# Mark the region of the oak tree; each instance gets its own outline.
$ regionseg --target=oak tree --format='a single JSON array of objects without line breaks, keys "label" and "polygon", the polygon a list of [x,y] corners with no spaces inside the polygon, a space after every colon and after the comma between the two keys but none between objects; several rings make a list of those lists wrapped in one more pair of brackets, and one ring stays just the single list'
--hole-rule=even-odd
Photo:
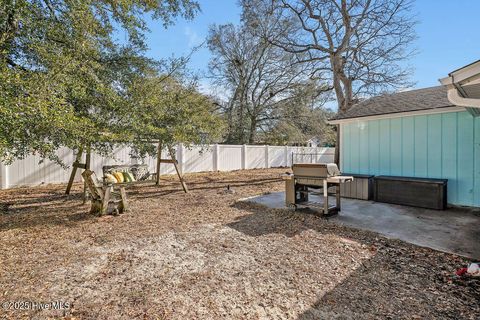
[{"label": "oak tree", "polygon": [[[100,0],[73,1],[69,0],[5,0],[0,3],[0,159],[7,162],[34,153],[59,161],[54,152],[62,145],[76,150],[89,144],[95,151],[107,153],[112,147],[112,141],[134,141],[135,130],[124,130],[124,123],[131,118],[133,112],[145,112],[145,110],[132,109],[126,94],[137,78],[165,74],[165,62],[145,58],[146,43],[144,37],[148,30],[145,19],[148,15],[161,22],[164,27],[169,26],[178,17],[193,18],[200,8],[194,0],[161,0],[157,1],[139,0],[118,1]],[[118,40],[123,34],[125,39]]]},{"label": "oak tree", "polygon": [[[266,14],[282,15],[281,30],[277,33],[280,37],[270,37],[266,32],[265,37],[271,43],[287,52],[300,55],[303,62],[316,64],[312,71],[327,76],[335,93],[339,112],[345,112],[359,99],[383,92],[409,87],[413,84],[409,80],[410,70],[403,62],[413,54],[412,42],[415,38],[415,17],[412,11],[412,0],[263,0],[264,6],[269,9],[263,12],[256,10],[259,17]],[[250,0],[254,3],[259,0]]]}]

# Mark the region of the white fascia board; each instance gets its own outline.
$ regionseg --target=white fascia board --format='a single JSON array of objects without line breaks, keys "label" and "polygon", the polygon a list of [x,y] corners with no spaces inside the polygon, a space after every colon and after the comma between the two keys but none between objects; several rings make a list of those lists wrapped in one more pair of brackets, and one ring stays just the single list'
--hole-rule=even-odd
[{"label": "white fascia board", "polygon": [[438,80],[441,84],[446,86],[453,85],[453,81],[452,77],[448,76],[449,77],[445,77]]},{"label": "white fascia board", "polygon": [[453,106],[451,107],[447,107],[422,110],[406,112],[402,112],[386,114],[368,116],[352,118],[345,119],[331,120],[327,121],[327,123],[332,124],[339,124],[355,122],[363,121],[376,120],[386,119],[397,118],[412,116],[426,115],[435,114],[455,112],[465,111],[465,107]]},{"label": "white fascia board", "polygon": [[[480,61],[478,61],[471,64],[450,73],[448,77],[440,79],[440,83],[447,85],[447,84],[460,83],[475,77],[479,75],[480,73]],[[450,78],[450,80],[447,79]]]}]

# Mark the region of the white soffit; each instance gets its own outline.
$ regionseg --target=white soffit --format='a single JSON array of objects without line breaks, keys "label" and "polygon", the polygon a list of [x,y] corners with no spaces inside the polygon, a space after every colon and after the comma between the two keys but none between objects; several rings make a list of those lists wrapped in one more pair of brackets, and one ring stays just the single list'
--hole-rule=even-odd
[{"label": "white soffit", "polygon": [[462,86],[462,88],[465,93],[467,97],[475,99],[480,99],[480,83],[476,84],[471,84]]}]

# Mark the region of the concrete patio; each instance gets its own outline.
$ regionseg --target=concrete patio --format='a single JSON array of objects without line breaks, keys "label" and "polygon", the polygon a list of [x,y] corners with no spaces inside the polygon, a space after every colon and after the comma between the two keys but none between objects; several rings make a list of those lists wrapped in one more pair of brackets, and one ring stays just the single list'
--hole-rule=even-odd
[{"label": "concrete patio", "polygon": [[[337,215],[330,217],[329,220],[348,226],[377,232],[387,237],[399,239],[413,244],[430,248],[441,251],[465,256],[480,261],[480,210],[465,208],[452,208],[442,211],[418,208],[352,199],[342,198],[342,211]],[[277,192],[249,198],[244,200],[263,205],[270,208],[285,208],[284,192]],[[319,201],[318,196],[311,196],[311,200]],[[305,209],[305,213],[313,213],[310,209]]]}]

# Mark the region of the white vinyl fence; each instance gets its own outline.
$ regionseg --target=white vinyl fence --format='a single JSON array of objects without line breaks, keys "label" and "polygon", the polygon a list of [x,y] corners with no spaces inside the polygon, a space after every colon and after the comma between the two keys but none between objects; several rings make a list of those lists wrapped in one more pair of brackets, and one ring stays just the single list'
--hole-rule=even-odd
[{"label": "white vinyl fence", "polygon": [[[225,145],[217,144],[206,146],[195,146],[187,148],[179,144],[176,149],[176,156],[182,173],[217,171],[227,171],[245,169],[284,167],[291,166],[292,153],[317,154],[314,158],[305,162],[334,162],[334,148],[323,148],[307,147],[240,145]],[[0,164],[0,189],[24,186],[31,186],[54,183],[67,183],[72,167],[65,169],[48,160],[41,161],[41,157],[33,155],[9,165]],[[149,172],[156,172],[156,159],[151,157],[143,159],[131,158],[129,148],[117,148],[111,158],[105,158],[95,154],[91,155],[91,169],[101,175],[103,166],[117,164],[136,164],[140,163],[149,164]],[[69,149],[64,148],[56,152],[66,165],[71,165],[75,158],[74,152]],[[174,174],[174,168],[171,164],[161,164],[161,174]],[[76,181],[81,181],[80,170],[77,170]],[[168,158],[165,151],[162,158]]]}]

